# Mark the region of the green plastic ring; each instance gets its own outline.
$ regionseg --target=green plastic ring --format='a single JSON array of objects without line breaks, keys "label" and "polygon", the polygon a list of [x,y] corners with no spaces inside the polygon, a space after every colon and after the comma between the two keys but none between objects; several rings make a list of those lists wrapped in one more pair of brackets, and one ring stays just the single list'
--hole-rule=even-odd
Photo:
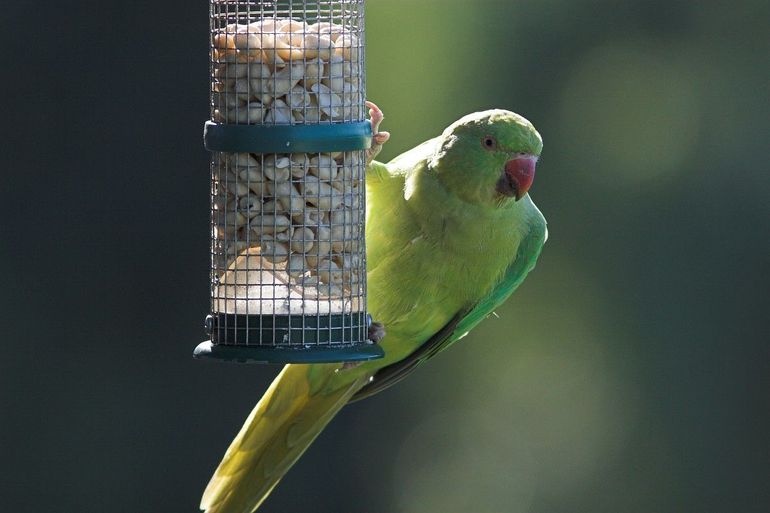
[{"label": "green plastic ring", "polygon": [[363,150],[370,148],[372,137],[370,121],[346,123],[302,125],[239,125],[216,123],[208,120],[204,127],[204,145],[209,151],[256,153],[308,153]]}]

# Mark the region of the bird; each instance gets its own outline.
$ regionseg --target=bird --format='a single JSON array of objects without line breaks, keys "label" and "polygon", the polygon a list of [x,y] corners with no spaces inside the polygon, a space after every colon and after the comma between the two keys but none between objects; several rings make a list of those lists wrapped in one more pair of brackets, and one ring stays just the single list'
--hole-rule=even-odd
[{"label": "bird", "polygon": [[541,135],[525,117],[501,108],[471,113],[451,124],[441,133],[384,164],[374,159],[391,134],[378,129],[385,115],[373,102],[367,102],[373,136],[372,148],[367,151],[366,184],[366,238],[368,310],[376,321],[370,329],[370,338],[380,344],[386,355],[382,359],[359,363],[288,364],[280,372],[246,420],[209,481],[199,505],[206,513],[250,513],[256,510],[323,429],[346,404],[369,397],[394,384],[465,335],[506,300],[534,267],[548,235],[545,218],[528,195],[543,146]]}]

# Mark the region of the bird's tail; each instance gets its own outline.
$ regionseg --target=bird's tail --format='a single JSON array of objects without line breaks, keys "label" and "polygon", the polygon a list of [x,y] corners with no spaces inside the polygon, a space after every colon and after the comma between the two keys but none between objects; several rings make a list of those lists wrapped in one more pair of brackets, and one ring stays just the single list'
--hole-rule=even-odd
[{"label": "bird's tail", "polygon": [[256,509],[337,412],[347,403],[352,394],[362,386],[361,378],[347,379],[334,371],[339,365],[287,365],[276,378],[249,416],[238,434],[231,444],[205,490],[199,507],[209,513],[251,513]]}]

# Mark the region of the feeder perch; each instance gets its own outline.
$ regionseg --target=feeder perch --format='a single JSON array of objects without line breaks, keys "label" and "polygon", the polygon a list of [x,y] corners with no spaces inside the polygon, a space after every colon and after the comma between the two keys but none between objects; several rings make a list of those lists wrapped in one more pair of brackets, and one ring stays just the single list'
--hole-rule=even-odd
[{"label": "feeder perch", "polygon": [[362,361],[383,357],[383,349],[367,340],[371,321],[366,311],[365,206],[365,151],[371,144],[371,127],[365,116],[364,0],[310,1],[256,1],[210,0],[210,35],[211,119],[204,126],[204,144],[211,153],[211,311],[205,322],[210,339],[196,347],[195,356],[243,362],[282,363]]}]

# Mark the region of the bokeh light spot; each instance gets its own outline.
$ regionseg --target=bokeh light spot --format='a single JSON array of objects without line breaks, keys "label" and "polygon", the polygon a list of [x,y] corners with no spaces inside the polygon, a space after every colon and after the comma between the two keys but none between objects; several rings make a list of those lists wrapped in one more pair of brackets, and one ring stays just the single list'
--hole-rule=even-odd
[{"label": "bokeh light spot", "polygon": [[492,513],[529,510],[535,489],[535,477],[532,472],[533,456],[526,444],[526,439],[513,430],[502,418],[491,416],[489,411],[448,409],[436,414],[416,426],[401,446],[395,467],[394,488],[398,510],[407,513],[454,511],[481,513]]},{"label": "bokeh light spot", "polygon": [[697,139],[700,114],[699,101],[694,75],[670,56],[670,49],[657,46],[648,40],[635,42],[625,41],[593,48],[581,59],[566,82],[561,97],[560,115],[563,129],[572,136],[563,142],[573,161],[580,163],[579,171],[589,179],[605,185],[653,187],[666,182],[662,178],[673,176],[684,168],[683,163],[692,150]]}]

